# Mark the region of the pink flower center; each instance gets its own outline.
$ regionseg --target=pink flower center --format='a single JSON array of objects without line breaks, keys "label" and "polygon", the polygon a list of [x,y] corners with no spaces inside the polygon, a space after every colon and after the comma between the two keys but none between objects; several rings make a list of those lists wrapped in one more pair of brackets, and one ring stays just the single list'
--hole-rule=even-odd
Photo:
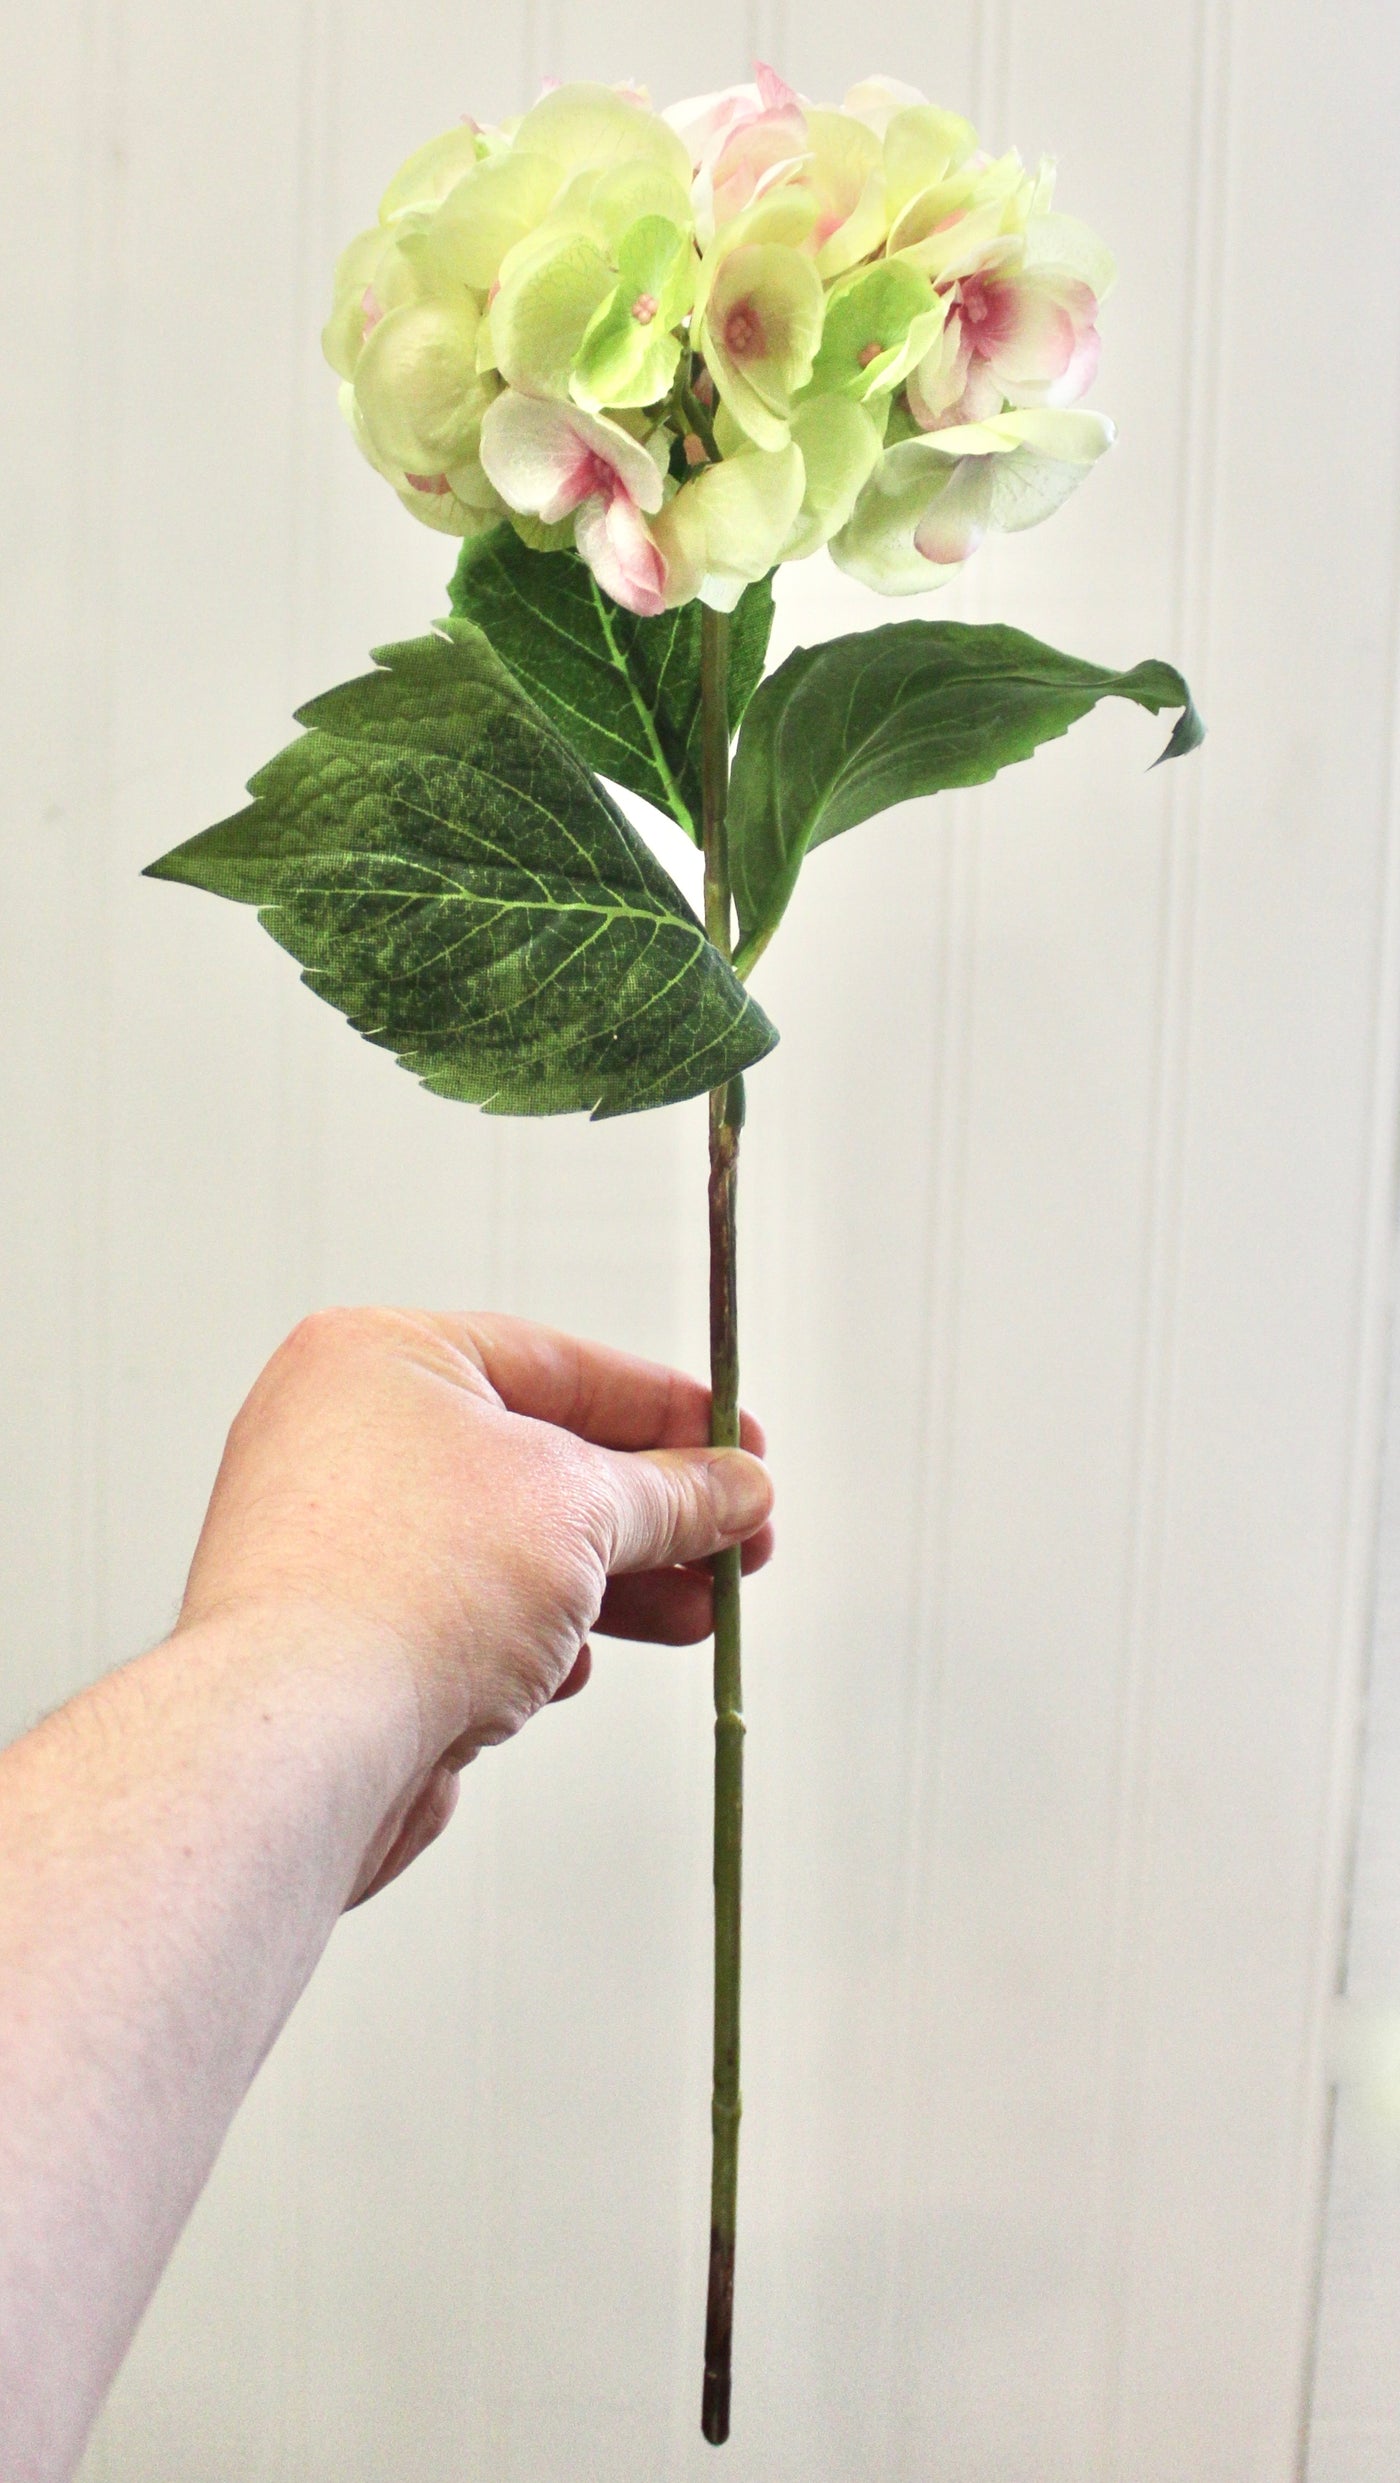
[{"label": "pink flower center", "polygon": [[999,285],[980,275],[963,279],[958,288],[958,303],[965,334],[974,354],[988,357],[1007,341],[1015,325],[1017,304],[1014,287]]},{"label": "pink flower center", "polygon": [[361,306],[363,315],[362,342],[367,338],[384,314],[383,309],[374,294],[372,287],[366,285],[361,298]]},{"label": "pink flower center", "polygon": [[764,345],[764,333],[761,320],[751,301],[746,300],[735,304],[724,319],[723,338],[725,346],[733,360],[742,362],[761,353]]},{"label": "pink flower center", "polygon": [[879,340],[872,340],[860,349],[857,359],[860,367],[866,370],[880,356],[884,349]]},{"label": "pink flower center", "polygon": [[410,474],[406,474],[405,479],[410,486],[419,492],[435,496],[445,496],[450,494],[451,486],[448,476],[444,473],[433,475]]},{"label": "pink flower center", "polygon": [[631,306],[631,317],[638,324],[644,326],[649,325],[657,314],[658,304],[655,296],[647,292],[642,292]]},{"label": "pink flower center", "polygon": [[599,497],[610,507],[615,497],[626,492],[618,471],[602,456],[580,440],[577,457],[570,469],[567,486],[569,505],[575,507],[592,498]]}]

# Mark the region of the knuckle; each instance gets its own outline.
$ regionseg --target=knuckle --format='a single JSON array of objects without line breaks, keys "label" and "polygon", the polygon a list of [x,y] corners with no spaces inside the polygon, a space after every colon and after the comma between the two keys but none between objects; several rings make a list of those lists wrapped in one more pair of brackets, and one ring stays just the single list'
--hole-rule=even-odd
[{"label": "knuckle", "polygon": [[307,1313],[296,1323],[284,1343],[282,1353],[299,1360],[322,1358],[364,1338],[376,1321],[376,1313],[362,1309],[330,1305]]}]

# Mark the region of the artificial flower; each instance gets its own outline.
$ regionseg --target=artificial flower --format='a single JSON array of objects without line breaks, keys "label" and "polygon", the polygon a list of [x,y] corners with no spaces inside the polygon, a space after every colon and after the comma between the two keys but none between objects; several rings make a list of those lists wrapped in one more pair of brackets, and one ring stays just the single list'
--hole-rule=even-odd
[{"label": "artificial flower", "polygon": [[662,506],[664,472],[647,447],[621,426],[578,408],[527,396],[508,389],[493,401],[481,425],[480,452],[483,471],[508,507],[552,525],[572,517],[577,548],[605,591],[626,608],[645,615],[661,612],[665,604],[666,568],[645,520]]},{"label": "artificial flower", "polygon": [[1014,532],[1038,523],[1063,504],[1114,440],[1114,426],[1101,414],[1032,408],[903,440],[887,448],[830,549],[839,566],[879,592],[898,594],[922,591],[954,574],[989,532]]},{"label": "artificial flower", "polygon": [[670,498],[653,526],[653,536],[665,564],[664,603],[673,606],[697,598],[721,611],[732,610],[746,586],[764,577],[779,559],[801,509],[806,481],[802,452],[791,442],[773,451],[756,448],[745,441],[735,453],[705,467]]},{"label": "artificial flower", "polygon": [[851,88],[839,106],[811,103],[763,65],[752,82],[655,112],[642,89],[578,83],[552,87],[516,122],[492,129],[464,120],[418,150],[384,192],[378,223],[341,255],[324,340],[357,442],[417,517],[442,531],[473,534],[505,514],[540,549],[573,546],[611,597],[642,614],[700,597],[723,609],[767,569],[821,549],[884,592],[908,593],[951,577],[985,534],[1032,524],[1062,502],[1113,436],[1102,415],[1072,415],[1098,368],[1100,306],[1113,278],[1112,260],[1088,229],[1052,209],[1053,167],[985,153],[967,120],[880,76]]}]

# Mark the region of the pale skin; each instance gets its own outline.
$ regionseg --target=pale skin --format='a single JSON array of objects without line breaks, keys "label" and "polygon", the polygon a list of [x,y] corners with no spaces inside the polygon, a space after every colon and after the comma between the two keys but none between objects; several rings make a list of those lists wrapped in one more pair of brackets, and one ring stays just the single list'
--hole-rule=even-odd
[{"label": "pale skin", "polygon": [[466,1762],[587,1682],[591,1631],[689,1644],[710,1630],[709,1554],[742,1540],[746,1567],[767,1559],[771,1495],[758,1428],[745,1417],[745,1451],[707,1449],[708,1392],[678,1373],[510,1319],[363,1309],[306,1320],[273,1357],[233,1425],[173,1634],[62,1708],[0,1756],[0,2472],[8,2483],[60,2483],[71,2475],[99,2405],[240,2102],[346,1907],[382,1889],[443,1830]]}]

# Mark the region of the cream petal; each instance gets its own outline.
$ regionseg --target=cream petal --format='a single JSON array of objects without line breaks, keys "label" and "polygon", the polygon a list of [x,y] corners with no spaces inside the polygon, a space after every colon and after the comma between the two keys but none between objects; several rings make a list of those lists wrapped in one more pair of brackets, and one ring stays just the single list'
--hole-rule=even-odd
[{"label": "cream petal", "polygon": [[1100,303],[1110,294],[1117,275],[1116,261],[1106,247],[1089,228],[1071,216],[1041,212],[1032,216],[1027,224],[1024,239],[1024,264],[1027,270],[1051,269],[1080,281]]},{"label": "cream petal", "polygon": [[961,169],[976,152],[976,130],[961,116],[930,105],[918,105],[895,113],[884,132],[883,155],[887,204],[892,223],[913,199]]},{"label": "cream petal", "polygon": [[560,187],[560,168],[545,157],[516,149],[507,154],[483,162],[455,187],[439,208],[434,227],[450,240],[466,282],[484,293],[495,283],[506,255],[535,229],[550,208]]},{"label": "cream petal", "polygon": [[332,312],[322,331],[322,347],[326,360],[342,379],[352,377],[361,352],[367,327],[373,323],[365,296],[371,295],[375,273],[391,243],[383,228],[376,227],[356,237],[341,254],[335,269]]},{"label": "cream petal", "polygon": [[370,334],[355,370],[355,395],[367,430],[382,458],[405,470],[435,472],[474,452],[489,393],[475,370],[476,312],[469,302],[454,310],[438,300],[427,299],[386,313]]},{"label": "cream petal", "polygon": [[877,75],[858,83],[846,91],[841,108],[843,112],[861,121],[881,138],[892,118],[904,109],[927,104],[927,99],[920,89],[901,81]]},{"label": "cream petal", "polygon": [[1063,504],[1114,438],[1112,423],[1099,414],[1031,409],[899,442],[886,452],[830,549],[838,565],[880,592],[912,593],[940,584],[953,573],[985,533],[1018,531],[1038,523]]},{"label": "cream petal", "polygon": [[801,508],[805,482],[803,459],[797,447],[790,445],[774,453],[750,450],[703,469],[672,496],[654,522],[652,532],[667,562],[667,605],[691,601],[697,595],[717,609],[732,609],[745,585],[763,577],[774,566]]},{"label": "cream petal", "polygon": [[406,161],[384,192],[379,209],[381,223],[388,223],[406,211],[435,208],[451,189],[477,165],[479,151],[478,136],[474,124],[464,123],[447,130],[417,149]]},{"label": "cream petal", "polygon": [[544,95],[522,119],[515,134],[516,145],[547,156],[570,172],[643,158],[668,172],[687,189],[692,169],[689,153],[673,127],[659,115],[604,84],[577,83],[563,85]]},{"label": "cream petal", "polygon": [[824,309],[821,282],[809,257],[783,244],[758,242],[726,254],[718,268],[699,333],[700,346],[721,396],[745,432],[759,446],[775,450],[786,445],[793,398],[810,377],[820,341]]}]

